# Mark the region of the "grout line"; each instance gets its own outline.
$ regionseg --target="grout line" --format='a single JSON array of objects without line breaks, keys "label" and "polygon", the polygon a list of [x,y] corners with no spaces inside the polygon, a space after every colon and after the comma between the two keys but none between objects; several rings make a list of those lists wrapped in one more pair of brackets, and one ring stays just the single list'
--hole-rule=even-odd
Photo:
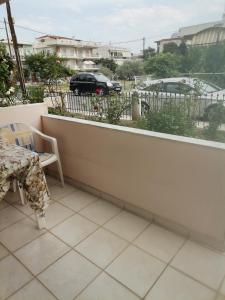
[{"label": "grout line", "polygon": [[146,297],[156,284],[159,281],[163,274],[170,265],[170,264],[174,258],[179,252],[183,247],[187,241],[187,239],[184,239],[183,243],[182,244],[171,258],[168,262],[163,262],[166,263],[165,267],[157,278],[153,284],[148,290],[143,298],[147,298]]},{"label": "grout line", "polygon": [[90,203],[89,203],[83,207],[81,209],[77,210],[74,209],[61,202],[63,199],[59,200],[56,201],[60,203],[58,204],[60,204],[67,208],[72,210],[73,211],[77,213],[81,211],[91,205],[99,201],[101,199],[97,197],[96,196],[97,199]]},{"label": "grout line", "polygon": [[18,292],[31,282],[34,278],[32,277],[29,281],[24,284],[18,289],[16,290],[11,294],[5,298],[3,299],[5,300],[9,299],[9,298]]},{"label": "grout line", "polygon": [[191,279],[201,285],[209,289],[214,292],[217,292],[217,290],[212,288],[213,287],[207,286],[208,285],[204,283],[195,278],[181,270],[171,265],[169,267],[173,269],[179,273],[182,273],[180,274],[184,275],[190,279]]},{"label": "grout line", "polygon": [[10,206],[20,212],[23,216],[24,217],[20,217],[22,218],[15,221],[16,222],[11,223],[5,227],[1,229],[0,228],[0,233],[12,226],[21,221],[27,217],[27,215],[26,215],[13,206],[11,205],[10,205],[6,207],[1,210],[1,212],[4,210],[9,208]]},{"label": "grout line", "polygon": [[[41,234],[25,244],[14,251],[10,251],[4,244],[3,246],[7,249],[9,253],[4,257],[0,261],[6,257],[11,254],[21,264],[29,271],[33,278],[28,282],[8,297],[7,299],[32,281],[35,277],[54,297],[58,299],[38,278],[39,275],[71,251],[74,251],[83,257],[98,268],[101,272],[92,279],[82,290],[79,294],[75,296],[74,300],[92,283],[104,272],[109,276],[134,294],[140,298],[136,293],[121,282],[108,273],[106,269],[131,245],[162,262],[165,263],[164,261],[141,248],[133,243],[145,230],[152,225],[152,221],[148,221],[151,222],[131,241],[129,241],[108,229],[103,226],[109,222],[120,214],[126,210],[119,207],[112,203],[110,203],[121,210],[101,225],[97,223],[85,216],[79,213],[84,209],[100,200],[105,201],[101,198],[96,196],[97,200],[90,203],[77,212],[63,204],[60,201],[71,194],[63,195],[62,199],[54,200],[54,201],[64,206],[74,212],[74,213],[52,227],[47,229]],[[45,268],[42,271],[35,275],[13,254],[15,252],[36,240],[46,233],[50,233],[51,234],[67,246],[70,249],[63,254]],[[75,249],[77,246],[87,239],[99,229],[101,228],[107,231],[128,243],[126,247],[120,251],[118,255],[103,268],[100,267],[81,253]],[[55,227],[63,223],[77,214],[98,226],[95,231],[92,232],[73,247],[69,245],[59,237],[50,231]],[[142,299],[144,299],[150,291],[153,288],[167,268],[170,267],[193,280],[215,292],[215,290],[178,269],[177,269],[170,264],[174,258],[184,246],[189,239],[185,239],[184,243],[180,247],[175,254],[165,266],[165,267],[158,277],[154,283],[150,288]],[[7,202],[8,205],[12,206],[28,218],[34,221],[29,214],[29,216],[24,213],[17,208],[12,205],[17,203],[11,204]],[[3,230],[23,220],[23,218],[18,221],[4,228]],[[225,277],[225,275],[217,291],[218,295],[222,284]],[[2,210],[8,207],[8,206],[1,209]],[[83,192],[87,193],[86,191]],[[129,213],[133,214],[132,212]]]},{"label": "grout line", "polygon": [[[136,237],[131,241],[128,241],[122,238],[127,244],[109,263],[102,269],[101,266],[102,271],[99,275],[103,273],[103,272],[109,276],[110,278],[114,280],[128,290],[133,294],[139,298],[141,297],[124,284],[107,272],[106,270],[121,254],[126,251],[127,248],[132,245],[132,242],[133,241],[141,235],[151,224],[151,223],[146,226],[145,227]],[[107,221],[98,228],[102,228],[111,233],[115,235],[114,233],[110,231],[103,227],[103,226],[111,220],[116,217],[124,211],[122,208],[121,211],[115,216],[114,216]],[[73,299],[75,299],[91,284],[94,280],[93,280]],[[88,259],[93,265],[93,261],[92,261],[77,250],[75,249],[73,249],[85,258]],[[98,268],[99,266],[94,263]],[[121,238],[120,236],[116,235],[117,236],[120,238]]]}]

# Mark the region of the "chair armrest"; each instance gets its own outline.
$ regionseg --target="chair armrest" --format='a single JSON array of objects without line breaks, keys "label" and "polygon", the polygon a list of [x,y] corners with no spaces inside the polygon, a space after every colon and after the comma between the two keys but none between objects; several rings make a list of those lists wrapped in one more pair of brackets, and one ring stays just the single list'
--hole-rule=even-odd
[{"label": "chair armrest", "polygon": [[30,129],[33,130],[31,131],[38,135],[43,139],[49,142],[50,142],[50,145],[51,143],[53,153],[57,154],[58,156],[58,147],[56,138],[49,136],[45,134],[44,134],[37,129],[31,126],[30,125]]}]

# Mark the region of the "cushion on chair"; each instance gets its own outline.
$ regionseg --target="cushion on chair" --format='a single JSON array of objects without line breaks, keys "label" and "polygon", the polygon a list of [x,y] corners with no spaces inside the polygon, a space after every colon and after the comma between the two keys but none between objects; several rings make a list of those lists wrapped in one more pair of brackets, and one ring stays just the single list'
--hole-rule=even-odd
[{"label": "cushion on chair", "polygon": [[37,152],[40,158],[41,163],[51,158],[54,154],[47,153],[43,152],[39,153],[41,152]]},{"label": "cushion on chair", "polygon": [[40,152],[42,153],[39,153],[37,152],[40,158],[40,162],[42,167],[44,167],[58,160],[57,156],[54,154]]},{"label": "cushion on chair", "polygon": [[32,132],[26,124],[20,123],[15,123],[13,124],[9,124],[0,128],[0,135],[10,143],[12,144],[16,144],[19,146],[24,147],[33,151],[35,149],[33,136]]}]

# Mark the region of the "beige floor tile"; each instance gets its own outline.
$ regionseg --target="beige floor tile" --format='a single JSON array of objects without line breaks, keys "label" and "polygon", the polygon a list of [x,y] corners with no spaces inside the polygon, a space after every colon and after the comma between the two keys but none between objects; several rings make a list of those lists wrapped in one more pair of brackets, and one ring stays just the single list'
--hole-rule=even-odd
[{"label": "beige floor tile", "polygon": [[40,235],[46,231],[44,230],[40,230],[37,228],[37,224],[31,220],[27,218],[26,218],[22,220],[0,232],[0,242],[7,247],[10,251],[14,251],[25,244],[33,240]]},{"label": "beige floor tile", "polygon": [[10,205],[4,200],[3,200],[1,201],[0,202],[0,210]]},{"label": "beige floor tile", "polygon": [[65,185],[65,187],[63,187],[56,185],[52,185],[54,186],[49,186],[50,193],[50,197],[54,200],[59,200],[68,195],[72,193],[77,190],[76,188],[69,185]]},{"label": "beige floor tile", "polygon": [[109,232],[104,229],[101,228],[98,230],[80,244],[76,247],[76,250],[83,254],[83,255],[102,268],[104,268],[123,250],[127,245],[127,243],[123,240],[113,234]]},{"label": "beige floor tile", "polygon": [[14,257],[10,255],[0,261],[0,299],[4,299],[9,296],[17,290],[32,278],[32,275],[17,261]]},{"label": "beige floor tile", "polygon": [[96,224],[77,214],[68,219],[62,223],[58,225],[51,230],[54,234],[60,238],[68,244],[73,247],[97,229],[98,227]]},{"label": "beige floor tile", "polygon": [[50,233],[46,233],[30,243],[26,245],[17,251],[15,253],[16,257],[35,275],[41,272],[45,268],[55,261],[66,252],[71,249],[51,234]]},{"label": "beige floor tile", "polygon": [[123,286],[106,274],[102,273],[97,279],[95,279],[93,283],[92,283],[80,294],[76,300],[136,300],[141,299],[135,295]]},{"label": "beige floor tile", "polygon": [[4,246],[0,244],[0,259],[1,259],[8,255],[9,252],[8,251]]},{"label": "beige floor tile", "polygon": [[98,200],[98,198],[97,197],[85,192],[81,191],[77,191],[67,196],[60,200],[60,204],[61,203],[66,206],[77,212],[79,211],[88,205]]},{"label": "beige floor tile", "polygon": [[166,300],[170,299],[175,300],[214,300],[216,295],[212,290],[206,287],[184,275],[169,267],[162,275],[145,299],[146,300]]},{"label": "beige floor tile", "polygon": [[189,275],[210,287],[216,289],[218,289],[221,282],[225,274],[225,256],[219,254],[190,241],[189,240],[172,261],[171,265]]},{"label": "beige floor tile", "polygon": [[47,182],[48,186],[58,185],[61,186],[61,182],[59,178],[57,178],[57,179],[51,176],[47,175],[45,175]]},{"label": "beige floor tile", "polygon": [[224,296],[220,294],[216,296],[215,300],[225,300],[225,296]]},{"label": "beige floor tile", "polygon": [[42,283],[49,288],[57,298],[64,300],[71,300],[87,286],[89,282],[95,278],[100,271],[98,268],[73,250],[67,254],[60,259],[52,265],[46,270],[38,276]]},{"label": "beige floor tile", "polygon": [[[62,222],[67,218],[73,214],[75,213],[71,210],[58,203],[54,203],[48,207],[46,213],[46,220],[47,228],[49,229],[58,224]],[[36,220],[35,216],[33,214],[31,219]]]},{"label": "beige floor tile", "polygon": [[17,292],[11,296],[8,300],[56,300],[56,299],[40,282],[35,279],[29,283]]},{"label": "beige floor tile", "polygon": [[186,239],[181,236],[177,235],[172,232],[165,229],[159,226],[153,224],[145,230],[134,242],[134,244],[153,255],[161,259],[166,262],[169,262],[177,252],[183,244],[185,240]]},{"label": "beige floor tile", "polygon": [[225,296],[225,280],[224,278],[220,291],[220,293]]},{"label": "beige floor tile", "polygon": [[0,211],[0,230],[1,230],[18,221],[26,217],[25,216],[25,215],[20,212],[15,208],[11,206],[5,208],[1,210]]},{"label": "beige floor tile", "polygon": [[18,189],[15,193],[10,191],[8,191],[5,197],[5,201],[6,201],[11,204],[16,203],[21,203],[20,195],[19,194]]},{"label": "beige floor tile", "polygon": [[108,221],[109,219],[118,214],[121,210],[121,209],[108,202],[103,200],[100,200],[92,204],[80,211],[80,213],[96,223],[101,225]]},{"label": "beige floor tile", "polygon": [[149,223],[148,221],[135,215],[125,211],[122,211],[121,213],[112,219],[107,223],[103,226],[113,232],[130,241],[131,241],[146,228]]},{"label": "beige floor tile", "polygon": [[132,290],[141,297],[144,297],[150,288],[158,278],[165,267],[165,264],[163,263],[139,249],[133,246],[129,246],[105,271],[110,274],[116,279]]},{"label": "beige floor tile", "polygon": [[14,203],[13,206],[23,213],[27,215],[28,216],[29,216],[34,213],[34,210],[30,208],[29,204],[27,203],[26,205],[22,205],[19,203]]}]

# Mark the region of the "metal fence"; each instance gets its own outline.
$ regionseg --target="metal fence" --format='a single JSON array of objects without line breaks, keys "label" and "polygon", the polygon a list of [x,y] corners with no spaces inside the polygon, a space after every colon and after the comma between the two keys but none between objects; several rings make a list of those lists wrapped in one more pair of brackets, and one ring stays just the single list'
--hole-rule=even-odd
[{"label": "metal fence", "polygon": [[179,106],[183,109],[197,121],[203,121],[207,120],[207,116],[215,107],[220,101],[225,105],[225,95],[220,95],[210,94],[203,96],[194,95],[174,94],[150,92],[123,93],[119,95],[107,96],[88,95],[78,96],[71,92],[65,93],[53,93],[46,95],[55,106],[64,105],[65,110],[70,113],[91,117],[96,116],[96,117],[100,116],[106,118],[109,111],[116,110],[120,113],[121,119],[128,120],[132,120],[132,112],[136,111],[136,115],[143,116],[151,112],[157,112],[167,107],[167,111],[175,106]]},{"label": "metal fence", "polygon": [[113,110],[117,110],[119,115],[121,113],[121,118],[127,120],[131,120],[131,96],[128,94],[119,95],[115,96],[100,96],[92,95],[78,96],[71,92],[67,92],[65,96],[64,101],[66,111],[72,113],[90,117],[99,117],[106,118],[109,112]]}]

